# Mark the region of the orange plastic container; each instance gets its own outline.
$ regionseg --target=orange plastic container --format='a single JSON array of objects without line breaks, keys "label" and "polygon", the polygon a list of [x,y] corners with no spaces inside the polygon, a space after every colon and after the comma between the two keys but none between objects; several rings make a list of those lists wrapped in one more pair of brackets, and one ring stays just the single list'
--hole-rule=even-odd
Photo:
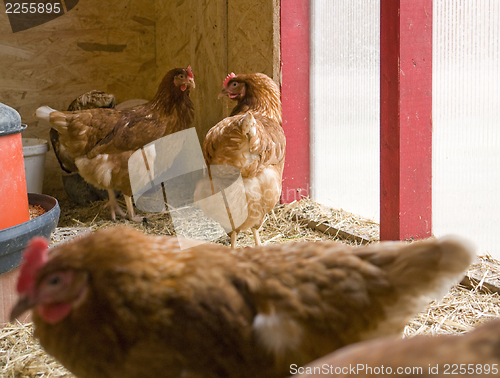
[{"label": "orange plastic container", "polygon": [[21,132],[27,127],[21,124],[21,119],[17,111],[5,105],[0,103],[0,230],[14,226],[24,222],[29,221],[29,209],[25,173]]}]

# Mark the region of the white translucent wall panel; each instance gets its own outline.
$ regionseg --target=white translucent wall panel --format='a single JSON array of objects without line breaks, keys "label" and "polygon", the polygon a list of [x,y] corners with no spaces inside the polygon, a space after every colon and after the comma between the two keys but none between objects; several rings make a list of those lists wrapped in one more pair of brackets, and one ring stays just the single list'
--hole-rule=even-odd
[{"label": "white translucent wall panel", "polygon": [[320,203],[345,210],[377,220],[379,219],[379,42],[380,2],[371,0],[312,0],[311,21],[311,129],[312,141],[311,150],[312,198]]},{"label": "white translucent wall panel", "polygon": [[500,246],[498,242],[500,227],[500,70],[499,50],[500,46],[500,0],[434,0],[433,37],[433,225],[435,235],[450,233],[460,234],[474,241],[478,245],[480,254],[488,253],[500,259]]}]

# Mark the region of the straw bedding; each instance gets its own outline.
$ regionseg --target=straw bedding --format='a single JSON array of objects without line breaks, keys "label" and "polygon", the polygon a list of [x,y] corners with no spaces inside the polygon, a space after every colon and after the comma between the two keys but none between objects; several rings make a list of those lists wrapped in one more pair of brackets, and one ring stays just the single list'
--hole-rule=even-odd
[{"label": "straw bedding", "polygon": [[[350,234],[361,236],[374,242],[379,240],[379,228],[377,223],[341,210],[329,209],[308,199],[304,199],[298,202],[278,206],[268,216],[261,230],[262,243],[284,243],[294,241],[314,241],[330,239],[349,244],[360,244],[354,239],[328,234],[315,230],[303,222],[298,222],[297,218],[306,218],[316,222],[326,224]],[[419,335],[457,334],[471,330],[486,321],[500,316],[500,298],[498,293],[492,293],[480,282],[468,288],[458,285],[452,288],[442,301],[430,303],[428,307],[409,322],[404,331],[404,338]],[[75,377],[48,355],[47,356],[32,336],[32,324],[23,325],[18,323],[6,325],[0,332],[0,376],[7,378]],[[59,227],[72,227],[58,229],[55,242],[68,238],[73,233],[79,233],[88,229],[94,230],[119,224],[128,224],[144,232],[152,234],[173,234],[175,230],[168,214],[147,214],[147,219],[141,223],[134,223],[124,220],[113,222],[109,220],[109,209],[102,209],[103,202],[98,202],[89,206],[76,208],[63,203]],[[500,263],[488,256],[482,256],[469,270],[477,276],[493,279],[500,279]],[[238,247],[253,245],[253,238],[250,232],[241,233],[237,241]],[[216,241],[229,246],[229,237],[224,237]]]}]

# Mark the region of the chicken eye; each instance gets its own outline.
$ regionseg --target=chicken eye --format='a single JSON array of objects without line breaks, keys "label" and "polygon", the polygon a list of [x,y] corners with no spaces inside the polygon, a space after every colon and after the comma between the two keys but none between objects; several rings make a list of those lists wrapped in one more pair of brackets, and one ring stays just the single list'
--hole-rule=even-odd
[{"label": "chicken eye", "polygon": [[50,278],[49,278],[47,282],[49,286],[54,286],[58,285],[61,281],[61,277],[59,276],[54,276]]},{"label": "chicken eye", "polygon": [[238,86],[237,85],[237,82],[233,82],[232,85],[234,87]]},{"label": "chicken eye", "polygon": [[180,79],[184,79],[184,75],[182,74],[180,74],[179,77]]}]

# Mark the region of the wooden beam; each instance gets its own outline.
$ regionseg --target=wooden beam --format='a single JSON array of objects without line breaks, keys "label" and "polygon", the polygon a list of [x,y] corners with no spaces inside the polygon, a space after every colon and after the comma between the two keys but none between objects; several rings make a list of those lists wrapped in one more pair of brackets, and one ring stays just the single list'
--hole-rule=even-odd
[{"label": "wooden beam", "polygon": [[342,239],[347,240],[363,245],[368,244],[373,241],[367,236],[357,235],[348,231],[342,230],[325,222],[317,221],[295,214],[292,218],[293,220],[302,224],[314,230]]},{"label": "wooden beam", "polygon": [[291,202],[295,200],[299,200],[304,196],[309,196],[310,191],[309,110],[309,69],[310,27],[309,18],[310,0],[281,0],[281,58],[282,82],[281,86],[283,125],[287,140],[287,151],[283,179],[282,202]]},{"label": "wooden beam", "polygon": [[472,290],[480,291],[486,293],[500,293],[500,280],[498,264],[494,261],[489,260],[489,258],[484,256],[479,256],[476,260],[476,262],[471,265],[466,275],[462,280],[460,284]]},{"label": "wooden beam", "polygon": [[381,178],[380,183],[380,208],[381,240],[399,240],[424,238],[431,235],[432,202],[431,193],[432,163],[431,157],[432,137],[432,0],[381,0],[380,27],[380,68],[381,72],[380,95],[381,126],[380,149]]}]

